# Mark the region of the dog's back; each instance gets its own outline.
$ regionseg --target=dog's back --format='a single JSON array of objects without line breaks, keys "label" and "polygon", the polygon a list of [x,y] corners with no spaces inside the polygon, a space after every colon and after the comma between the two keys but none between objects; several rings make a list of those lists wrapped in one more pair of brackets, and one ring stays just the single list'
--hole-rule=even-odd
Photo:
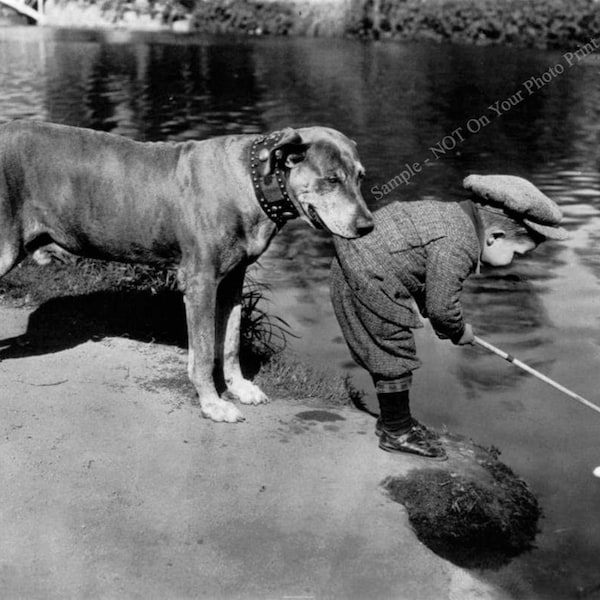
[{"label": "dog's back", "polygon": [[0,128],[0,203],[21,225],[19,234],[22,245],[29,250],[47,237],[73,253],[109,259],[146,262],[175,262],[181,254],[176,243],[175,224],[171,214],[181,193],[181,187],[175,176],[178,160],[185,145],[162,143],[142,143],[106,133],[58,125],[32,122],[14,122]]}]

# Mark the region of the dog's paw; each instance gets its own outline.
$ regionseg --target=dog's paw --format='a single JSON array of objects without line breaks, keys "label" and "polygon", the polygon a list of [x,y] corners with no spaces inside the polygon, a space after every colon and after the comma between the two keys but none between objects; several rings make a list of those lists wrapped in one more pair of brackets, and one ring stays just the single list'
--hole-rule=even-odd
[{"label": "dog's paw", "polygon": [[253,383],[245,379],[239,379],[238,381],[232,382],[228,385],[228,391],[243,404],[254,405],[263,404],[269,402],[269,398],[264,394],[260,388]]},{"label": "dog's paw", "polygon": [[202,416],[216,422],[225,422],[232,423],[241,422],[245,420],[242,414],[236,406],[232,403],[218,398],[201,401],[201,410]]}]

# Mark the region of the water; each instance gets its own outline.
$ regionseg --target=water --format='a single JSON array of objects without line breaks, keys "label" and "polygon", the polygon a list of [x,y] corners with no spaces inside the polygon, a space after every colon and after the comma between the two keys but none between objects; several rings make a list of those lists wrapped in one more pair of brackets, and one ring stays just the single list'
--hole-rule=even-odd
[{"label": "water", "polygon": [[[372,207],[377,204],[371,191],[417,163],[421,169],[388,198],[461,197],[461,179],[469,173],[512,173],[528,178],[562,205],[571,238],[564,244],[549,243],[507,269],[489,270],[469,282],[464,297],[465,310],[477,333],[597,403],[600,360],[600,58],[594,54],[570,68],[562,54],[510,49],[384,44],[336,40],[178,38],[171,35],[53,31],[32,28],[0,27],[0,121],[25,117],[96,128],[144,140],[184,140],[229,133],[261,132],[291,125],[323,124],[338,128],[356,140],[368,174],[363,193]],[[475,349],[459,349],[437,340],[427,327],[416,334],[424,366],[416,375],[413,395],[416,415],[432,426],[444,425],[481,443],[502,448],[504,461],[530,482],[546,511],[536,549],[497,572],[483,571],[481,576],[501,584],[516,598],[572,598],[578,587],[600,584],[600,480],[592,477],[592,469],[600,463],[600,416],[494,357]],[[288,225],[261,261],[256,277],[272,284],[271,310],[289,321],[300,338],[290,343],[305,359],[337,371],[352,371],[355,381],[373,400],[368,378],[353,366],[333,317],[328,297],[327,279],[332,250],[327,236],[297,222]],[[541,76],[552,67],[555,75]]]}]

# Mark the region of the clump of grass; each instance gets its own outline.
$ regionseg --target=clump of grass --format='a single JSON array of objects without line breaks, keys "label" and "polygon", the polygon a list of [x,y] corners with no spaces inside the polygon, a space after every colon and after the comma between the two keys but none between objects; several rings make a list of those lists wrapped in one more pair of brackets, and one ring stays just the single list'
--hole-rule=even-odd
[{"label": "clump of grass", "polygon": [[280,317],[268,313],[260,306],[270,288],[267,284],[258,282],[251,277],[247,277],[244,286],[241,322],[240,343],[242,354],[249,357],[260,365],[268,361],[274,356],[282,352],[286,346],[288,337],[296,337],[292,332],[288,323]]},{"label": "clump of grass", "polygon": [[264,364],[254,381],[270,396],[285,399],[312,400],[328,406],[346,406],[351,404],[354,397],[362,397],[363,392],[355,388],[349,376],[341,376],[335,372],[320,369],[302,360],[292,352],[287,351],[275,354]]},{"label": "clump of grass", "polygon": [[515,475],[511,469],[497,459],[497,449],[493,449],[491,453],[475,445],[475,457],[483,470],[481,476],[468,476],[461,472],[452,472],[444,468],[412,470],[406,477],[387,477],[382,484],[392,498],[406,507],[410,521],[419,539],[437,553],[458,565],[469,568],[496,568],[506,563],[513,557],[531,548],[538,530],[538,523],[541,513],[537,500],[524,481]]}]

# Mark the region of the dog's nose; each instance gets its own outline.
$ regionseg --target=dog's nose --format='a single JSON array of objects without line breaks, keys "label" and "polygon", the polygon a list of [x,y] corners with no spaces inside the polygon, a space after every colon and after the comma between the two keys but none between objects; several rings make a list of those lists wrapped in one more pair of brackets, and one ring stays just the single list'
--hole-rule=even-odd
[{"label": "dog's nose", "polygon": [[373,230],[374,226],[373,219],[370,217],[358,217],[356,224],[356,228],[359,235],[362,236],[367,234]]}]

